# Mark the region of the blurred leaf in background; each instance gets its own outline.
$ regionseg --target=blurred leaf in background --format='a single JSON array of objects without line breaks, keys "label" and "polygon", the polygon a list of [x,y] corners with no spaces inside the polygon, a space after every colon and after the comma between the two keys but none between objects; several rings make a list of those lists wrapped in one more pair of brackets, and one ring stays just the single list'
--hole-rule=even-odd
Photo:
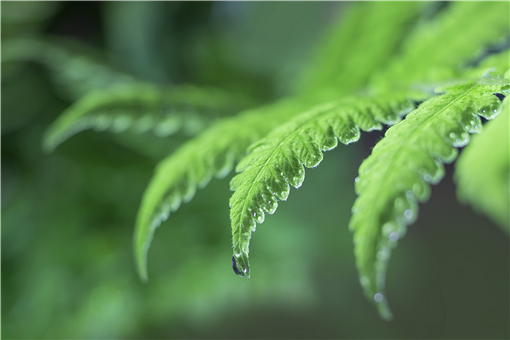
[{"label": "blurred leaf in background", "polygon": [[[132,251],[132,232],[140,199],[158,161],[190,137],[185,132],[163,138],[149,134],[81,132],[49,154],[42,152],[41,139],[46,128],[78,99],[111,83],[141,81],[163,86],[192,85],[216,88],[251,99],[254,105],[278,99],[294,90],[294,83],[321,40],[323,33],[350,7],[349,3],[299,2],[2,2],[2,59],[9,57],[9,41],[38,41],[44,60],[28,57],[2,63],[2,338],[319,338],[501,338],[508,333],[508,241],[494,225],[456,202],[449,174],[422,209],[421,217],[396,252],[388,273],[388,296],[394,302],[395,322],[382,322],[362,293],[355,266],[351,236],[347,226],[355,196],[353,183],[358,167],[380,136],[376,134],[349,148],[341,147],[325,155],[326,160],[320,168],[307,171],[307,183],[258,230],[252,247],[253,271],[258,274],[249,281],[240,279],[232,272],[228,205],[230,177],[212,183],[162,225],[152,245],[150,258],[151,280],[143,285],[136,275]],[[73,45],[67,65],[54,58]],[[60,67],[61,73],[48,72],[48,67]],[[66,40],[61,50],[52,43]],[[482,292],[473,298],[472,291]]]}]

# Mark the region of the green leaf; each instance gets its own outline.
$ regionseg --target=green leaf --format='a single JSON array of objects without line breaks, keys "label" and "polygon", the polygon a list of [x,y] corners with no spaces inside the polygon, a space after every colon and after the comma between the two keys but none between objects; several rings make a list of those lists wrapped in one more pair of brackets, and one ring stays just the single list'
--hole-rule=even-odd
[{"label": "green leaf", "polygon": [[469,62],[477,58],[485,52],[484,48],[496,44],[509,37],[509,21],[510,3],[506,2],[451,2],[446,9],[439,13],[436,20],[425,22],[417,28],[404,44],[402,53],[389,65],[375,76],[373,80],[373,85],[380,88],[394,89],[401,86],[405,88],[422,83],[435,83],[455,79]]},{"label": "green leaf", "polygon": [[147,267],[147,254],[156,228],[169,217],[170,213],[176,211],[182,203],[191,200],[198,188],[204,188],[213,176],[220,178],[225,177],[232,169],[234,165],[245,153],[248,146],[265,135],[274,128],[308,105],[297,100],[287,100],[269,106],[247,111],[235,117],[222,119],[195,138],[185,143],[159,164],[143,196],[136,222],[134,237],[134,249],[137,268],[140,276],[145,282],[148,278]]},{"label": "green leaf", "polygon": [[27,38],[18,38],[2,41],[2,64],[9,62],[36,62],[45,66],[49,71],[52,79],[59,92],[65,97],[72,100],[77,99],[88,92],[93,90],[106,88],[118,84],[135,81],[132,77],[116,70],[106,64],[102,55],[94,49],[75,40],[50,38],[43,39]]},{"label": "green leaf", "polygon": [[375,302],[382,317],[389,320],[392,316],[384,293],[386,269],[392,248],[396,246],[396,241],[405,235],[406,226],[416,221],[418,210],[417,202],[425,202],[430,194],[429,184],[437,184],[444,175],[443,163],[450,163],[458,156],[455,147],[465,146],[469,141],[469,133],[478,132],[483,128],[478,114],[488,119],[495,117],[500,109],[500,100],[492,93],[499,92],[508,93],[509,88],[508,81],[494,80],[498,84],[490,85],[478,84],[474,82],[446,87],[446,93],[428,100],[423,103],[400,123],[388,129],[384,137],[374,148],[372,154],[360,165],[359,176],[356,180],[356,191],[359,196],[355,202],[352,210],[353,214],[349,226],[354,234],[354,250],[361,283],[368,298]]},{"label": "green leaf", "polygon": [[338,140],[344,144],[348,144],[357,141],[360,135],[359,130],[369,131],[382,128],[381,122],[388,124],[395,124],[411,105],[405,94],[381,98],[352,98],[339,102],[328,103],[311,109],[271,132],[267,137],[250,147],[251,153],[238,164],[236,171],[240,173],[231,180],[231,189],[235,191],[230,200],[231,212],[230,210],[233,242],[233,270],[239,275],[249,277],[250,273],[248,258],[250,237],[257,224],[264,221],[265,213],[274,214],[278,205],[277,200],[287,200],[291,185],[298,189],[304,181],[305,171],[303,165],[309,168],[316,167],[324,157],[322,153],[337,146]]},{"label": "green leaf", "polygon": [[167,87],[142,83],[128,83],[90,92],[84,96],[64,111],[45,133],[43,145],[45,150],[52,151],[60,144],[75,134],[84,130],[92,128],[98,131],[109,129],[114,132],[122,132],[128,129],[137,133],[141,133],[151,130],[158,136],[163,137],[171,135],[180,130],[184,130],[189,135],[195,135],[217,117],[235,113],[248,106],[249,102],[241,97],[228,94],[218,89],[192,87],[194,86]]},{"label": "green leaf", "polygon": [[[368,2],[364,3],[354,3],[342,15],[342,19],[331,29],[316,56],[314,61],[306,71],[302,83],[302,94],[330,87],[337,92],[351,92],[366,85],[369,78],[373,72],[386,64],[398,49],[404,38],[412,28],[423,5],[417,2]],[[371,48],[369,53],[367,47]]]},{"label": "green leaf", "polygon": [[509,210],[510,202],[509,197],[510,193],[509,182],[510,178],[509,121],[510,101],[505,99],[502,112],[496,119],[487,123],[482,134],[478,136],[474,136],[470,144],[464,149],[455,165],[455,179],[457,183],[457,194],[459,201],[472,205],[474,209],[485,214],[510,234]]}]

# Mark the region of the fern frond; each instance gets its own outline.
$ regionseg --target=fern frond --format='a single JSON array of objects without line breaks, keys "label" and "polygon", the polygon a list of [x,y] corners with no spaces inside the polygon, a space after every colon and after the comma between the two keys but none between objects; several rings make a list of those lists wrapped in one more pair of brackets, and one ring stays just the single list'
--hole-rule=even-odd
[{"label": "fern frond", "polygon": [[188,134],[192,135],[197,133],[210,123],[214,118],[235,113],[248,106],[248,101],[237,96],[230,95],[218,89],[209,89],[189,86],[175,87],[166,87],[142,83],[128,83],[90,92],[77,101],[61,114],[57,120],[49,127],[44,136],[43,145],[45,150],[52,151],[60,144],[75,134],[84,130],[92,128],[99,131],[109,129],[114,132],[122,132],[128,129],[140,133],[152,130],[157,136],[164,137],[172,134],[182,129]]},{"label": "fern frond", "polygon": [[252,152],[237,165],[236,171],[240,173],[231,180],[231,190],[235,190],[230,200],[231,212],[230,210],[233,244],[233,268],[238,275],[250,277],[248,256],[251,235],[257,224],[264,221],[265,213],[273,214],[278,206],[277,200],[287,200],[291,185],[298,189],[304,180],[305,172],[303,165],[309,168],[317,166],[323,158],[323,152],[336,147],[339,139],[344,145],[357,141],[360,135],[360,130],[367,131],[383,128],[381,123],[395,124],[411,105],[405,94],[382,98],[351,98],[341,102],[324,104],[300,115],[273,131],[265,138],[250,147]]},{"label": "fern frond", "polygon": [[138,272],[142,280],[147,280],[147,253],[156,228],[169,217],[170,213],[176,211],[182,203],[191,200],[198,188],[204,188],[213,176],[220,178],[225,177],[232,169],[234,165],[246,152],[247,147],[296,113],[301,111],[310,104],[294,100],[286,100],[270,106],[247,111],[235,117],[224,118],[193,139],[188,141],[159,164],[143,196],[136,222],[134,237],[134,246],[135,258]]},{"label": "fern frond", "polygon": [[472,205],[474,209],[484,213],[508,233],[510,233],[509,211],[510,201],[509,175],[510,171],[509,129],[510,101],[505,99],[502,112],[495,120],[489,122],[485,125],[483,134],[474,137],[471,143],[464,149],[455,165],[455,179],[457,183],[457,195],[460,201]]},{"label": "fern frond", "polygon": [[[305,72],[300,90],[304,94],[327,88],[331,88],[338,92],[347,93],[365,86],[373,72],[386,64],[397,50],[403,39],[408,33],[419,15],[422,4],[415,2],[369,2],[365,3],[353,3],[342,16],[346,19],[338,20],[339,24],[331,29],[310,67]],[[371,48],[367,53],[367,46]]]},{"label": "fern frond", "polygon": [[400,123],[388,129],[384,137],[374,148],[372,153],[361,165],[355,187],[359,196],[355,202],[352,210],[353,214],[349,226],[354,234],[354,250],[361,283],[367,297],[375,302],[382,317],[388,319],[392,317],[384,293],[386,268],[392,248],[396,246],[396,241],[404,236],[407,226],[415,221],[418,213],[417,202],[423,202],[428,199],[430,192],[429,184],[436,184],[442,179],[444,172],[443,163],[452,162],[457,156],[457,147],[466,145],[469,141],[469,133],[480,132],[482,127],[479,115],[489,119],[493,118],[500,112],[500,100],[493,93],[509,92],[508,80],[498,80],[498,84],[488,85],[473,82],[447,87],[445,93],[422,103],[419,108],[412,112]]},{"label": "fern frond", "polygon": [[116,84],[134,81],[132,77],[114,69],[105,63],[100,53],[90,47],[71,39],[53,39],[19,38],[2,41],[2,63],[23,61],[40,63],[47,68],[53,81],[59,92],[67,98],[73,100],[77,99],[88,92],[93,90],[106,88]]},{"label": "fern frond", "polygon": [[455,79],[462,71],[465,65],[485,52],[483,48],[496,44],[502,40],[510,39],[509,24],[510,2],[479,2],[451,2],[445,10],[438,14],[436,20],[425,23],[417,28],[405,42],[401,55],[394,59],[390,65],[375,76],[373,80],[373,85],[381,88],[394,88],[401,85],[405,88],[414,83],[435,83]]}]

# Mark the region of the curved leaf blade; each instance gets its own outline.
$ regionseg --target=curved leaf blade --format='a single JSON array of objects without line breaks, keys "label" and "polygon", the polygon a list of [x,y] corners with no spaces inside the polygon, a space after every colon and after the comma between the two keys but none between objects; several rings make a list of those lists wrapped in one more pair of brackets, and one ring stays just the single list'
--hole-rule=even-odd
[{"label": "curved leaf blade", "polygon": [[248,106],[249,102],[241,97],[231,95],[218,89],[193,87],[194,86],[167,87],[150,84],[133,82],[110,87],[110,88],[89,92],[63,112],[47,130],[43,139],[43,146],[46,151],[52,151],[60,144],[77,133],[92,128],[98,131],[109,130],[116,132],[122,132],[128,129],[139,134],[150,130],[159,137],[165,137],[173,134],[180,130],[184,130],[187,134],[194,135],[208,125],[217,117],[232,114]]},{"label": "curved leaf blade", "polygon": [[272,214],[276,211],[278,199],[285,201],[289,194],[291,185],[298,189],[304,180],[305,173],[304,166],[309,168],[316,167],[322,160],[322,153],[337,146],[338,140],[344,144],[358,141],[360,134],[359,130],[369,131],[382,128],[381,122],[388,124],[395,124],[411,105],[406,95],[394,95],[393,98],[377,98],[361,99],[352,98],[348,101],[329,103],[313,108],[273,131],[264,139],[252,147],[253,151],[238,164],[236,171],[240,173],[231,180],[231,190],[235,190],[230,200],[231,212],[230,210],[233,244],[233,268],[238,275],[249,277],[249,242],[257,224],[263,223],[266,213]]},{"label": "curved leaf blade", "polygon": [[476,210],[485,214],[501,227],[505,232],[510,233],[509,209],[510,201],[509,175],[510,171],[509,129],[510,101],[505,99],[502,112],[495,120],[489,122],[485,125],[483,134],[473,137],[472,142],[464,149],[455,165],[455,173],[454,177],[457,183],[457,196],[461,202],[469,204]]},{"label": "curved leaf blade", "polygon": [[231,171],[234,165],[245,153],[248,146],[296,113],[301,111],[303,106],[308,104],[293,100],[288,100],[269,106],[247,111],[235,117],[222,119],[193,139],[186,142],[173,153],[158,164],[155,172],[143,196],[137,217],[134,235],[134,249],[136,266],[140,277],[143,281],[148,281],[147,260],[147,254],[156,228],[169,217],[170,213],[176,211],[182,203],[191,200],[197,189],[205,187],[212,177],[223,178]]},{"label": "curved leaf blade", "polygon": [[353,214],[349,226],[354,234],[355,255],[361,283],[366,296],[375,303],[382,317],[390,320],[392,316],[384,293],[386,268],[392,248],[396,246],[396,241],[405,235],[406,226],[414,222],[418,213],[418,202],[425,202],[430,194],[430,184],[437,184],[444,175],[443,163],[450,163],[458,156],[455,147],[465,146],[469,141],[469,133],[480,132],[482,127],[479,115],[489,119],[497,116],[501,105],[494,92],[509,91],[508,80],[494,85],[484,85],[471,82],[446,88],[446,93],[428,100],[421,104],[419,108],[408,115],[403,121],[389,129],[382,140],[375,146],[371,155],[361,164],[356,182],[356,192],[359,196],[355,202],[352,210]]}]

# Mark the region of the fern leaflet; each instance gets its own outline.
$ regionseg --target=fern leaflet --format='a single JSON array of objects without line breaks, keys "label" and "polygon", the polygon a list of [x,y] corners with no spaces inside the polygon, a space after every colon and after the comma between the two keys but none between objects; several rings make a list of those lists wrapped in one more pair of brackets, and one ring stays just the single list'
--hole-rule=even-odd
[{"label": "fern leaflet", "polygon": [[437,184],[444,175],[443,163],[451,162],[458,156],[455,147],[465,146],[469,141],[469,133],[481,131],[482,126],[478,114],[490,120],[500,112],[500,101],[493,93],[509,92],[508,81],[495,85],[484,85],[471,82],[446,88],[446,93],[424,102],[419,108],[408,115],[405,120],[389,129],[382,140],[374,147],[372,154],[360,165],[359,176],[356,180],[356,191],[359,196],[353,205],[353,213],[349,227],[354,233],[355,255],[361,283],[367,297],[375,302],[382,317],[388,319],[392,317],[384,293],[386,267],[389,259],[391,250],[406,231],[406,226],[414,222],[418,212],[417,202],[422,202],[428,199],[430,192],[429,184]]},{"label": "fern leaflet", "polygon": [[170,135],[182,129],[188,134],[193,135],[211,122],[215,117],[232,114],[248,106],[248,101],[228,94],[218,89],[205,89],[191,86],[173,87],[166,87],[142,83],[127,83],[100,90],[89,92],[63,112],[60,116],[48,129],[44,138],[43,147],[48,151],[52,151],[57,146],[78,132],[91,128],[99,131],[109,129],[115,132],[120,132],[130,129],[135,132],[141,133],[151,130],[158,136],[163,137]]},{"label": "fern leaflet", "polygon": [[195,138],[185,143],[169,156],[160,162],[143,196],[136,222],[134,238],[134,248],[137,267],[140,277],[144,280],[148,280],[147,265],[147,254],[155,229],[169,216],[170,212],[177,210],[182,202],[187,202],[192,199],[197,188],[204,188],[213,176],[220,178],[225,177],[232,169],[234,165],[245,153],[247,147],[296,113],[308,107],[309,103],[296,100],[286,100],[270,106],[247,111],[235,117],[222,119]]},{"label": "fern leaflet", "polygon": [[469,146],[465,148],[456,163],[455,176],[457,184],[457,194],[459,201],[471,204],[475,209],[483,212],[506,231],[510,232],[509,212],[510,200],[509,175],[510,171],[509,128],[509,113],[510,109],[509,100],[505,99],[502,112],[496,119],[487,123],[484,127],[484,133],[479,136],[475,136]]},{"label": "fern leaflet", "polygon": [[248,256],[251,235],[257,224],[264,221],[265,213],[273,214],[277,207],[277,200],[286,200],[289,194],[289,184],[298,189],[304,180],[305,172],[303,165],[309,168],[317,166],[322,160],[322,152],[336,147],[339,139],[344,145],[357,141],[360,135],[359,129],[366,131],[383,128],[380,122],[395,124],[411,105],[404,94],[389,99],[371,98],[367,99],[353,98],[341,102],[324,104],[300,115],[272,132],[268,136],[251,147],[252,152],[238,164],[236,171],[240,173],[231,180],[231,190],[236,190],[230,199],[233,246],[233,269],[238,275],[250,277]]}]

